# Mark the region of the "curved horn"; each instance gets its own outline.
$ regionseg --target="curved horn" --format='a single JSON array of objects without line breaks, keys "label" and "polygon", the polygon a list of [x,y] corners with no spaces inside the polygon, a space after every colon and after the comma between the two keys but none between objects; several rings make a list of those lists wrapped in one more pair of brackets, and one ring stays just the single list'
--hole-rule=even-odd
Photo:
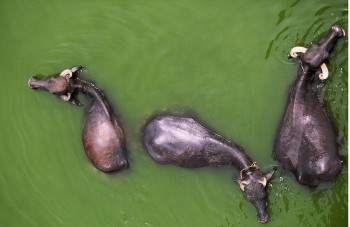
[{"label": "curved horn", "polygon": [[69,93],[66,94],[68,95],[62,95],[60,96],[62,100],[67,101],[69,101],[70,97],[71,99],[71,94]]},{"label": "curved horn", "polygon": [[242,181],[239,185],[242,191],[245,191],[245,188],[244,190],[245,186],[247,186],[249,183],[246,181]]},{"label": "curved horn", "polygon": [[61,76],[66,78],[68,78],[66,77],[71,78],[73,74],[71,70],[70,69],[66,69],[62,71],[60,75]]},{"label": "curved horn", "polygon": [[261,184],[265,187],[266,187],[267,183],[267,179],[264,177],[262,181],[256,181]]},{"label": "curved horn", "polygon": [[290,56],[294,58],[298,57],[298,53],[304,53],[308,50],[306,49],[308,48],[297,46],[293,48],[292,48],[290,52]]},{"label": "curved horn", "polygon": [[324,63],[321,65],[322,73],[319,74],[319,78],[320,80],[324,80],[328,78],[329,72],[327,67],[325,63]]}]

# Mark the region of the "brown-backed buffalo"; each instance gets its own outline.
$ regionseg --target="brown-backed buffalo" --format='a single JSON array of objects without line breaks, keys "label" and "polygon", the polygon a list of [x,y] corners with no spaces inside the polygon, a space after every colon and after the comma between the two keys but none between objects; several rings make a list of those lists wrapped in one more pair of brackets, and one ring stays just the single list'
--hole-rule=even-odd
[{"label": "brown-backed buffalo", "polygon": [[82,70],[82,67],[74,67],[71,69],[66,69],[59,75],[51,76],[41,79],[35,76],[30,78],[28,82],[29,87],[33,89],[41,88],[49,91],[51,94],[58,95],[65,101],[69,101],[73,104],[80,105],[73,94],[77,92],[81,92],[88,95],[91,100],[90,105],[86,112],[82,139],[86,154],[93,164],[101,171],[108,172],[117,171],[128,166],[124,134],[122,129],[117,119],[109,102],[103,92],[91,83],[76,77],[78,73]]}]

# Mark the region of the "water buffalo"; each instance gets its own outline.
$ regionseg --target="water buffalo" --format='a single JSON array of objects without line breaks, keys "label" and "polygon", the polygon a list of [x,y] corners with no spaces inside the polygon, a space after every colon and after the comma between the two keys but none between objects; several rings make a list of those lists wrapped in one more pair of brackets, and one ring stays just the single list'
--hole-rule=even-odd
[{"label": "water buffalo", "polygon": [[300,57],[300,63],[296,78],[290,87],[289,91],[288,102],[277,133],[274,148],[274,155],[277,160],[284,168],[292,171],[300,183],[312,186],[316,186],[325,181],[329,181],[335,178],[340,171],[341,167],[341,161],[338,155],[338,149],[335,131],[320,102],[317,93],[313,88],[313,83],[316,78],[324,79],[328,77],[328,70],[325,63],[329,56],[338,39],[345,36],[345,31],[338,26],[333,26],[328,34],[320,38],[318,42],[312,44],[308,49],[301,47],[296,47],[291,50],[291,57]]},{"label": "water buffalo", "polygon": [[213,132],[204,127],[193,119],[181,117],[164,116],[158,116],[152,119],[146,124],[142,130],[142,137],[143,143],[148,153],[156,162],[164,164],[169,163],[182,167],[191,168],[214,166],[231,165],[236,167],[240,172],[240,178],[234,180],[246,194],[247,199],[254,205],[257,211],[258,222],[265,223],[269,220],[269,216],[266,211],[267,203],[267,197],[265,191],[265,187],[275,171],[271,170],[266,176],[261,171],[240,146]]},{"label": "water buffalo", "polygon": [[108,172],[117,171],[128,166],[124,134],[109,102],[104,94],[90,82],[77,78],[77,74],[82,70],[82,67],[74,67],[71,69],[66,69],[59,75],[51,76],[41,79],[35,76],[30,78],[28,82],[29,87],[33,89],[42,88],[47,90],[52,94],[58,95],[65,101],[70,101],[72,104],[81,105],[72,94],[77,92],[81,92],[88,95],[91,100],[90,105],[86,112],[82,139],[85,151],[88,157],[95,166],[100,170],[104,172]]}]

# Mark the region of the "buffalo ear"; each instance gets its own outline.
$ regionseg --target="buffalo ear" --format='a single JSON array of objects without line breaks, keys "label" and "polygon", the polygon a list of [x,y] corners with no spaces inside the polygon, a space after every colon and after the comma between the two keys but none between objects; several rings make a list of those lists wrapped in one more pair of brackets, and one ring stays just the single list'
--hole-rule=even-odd
[{"label": "buffalo ear", "polygon": [[269,181],[271,179],[275,172],[275,170],[272,170],[265,175],[267,176],[265,176],[267,181]]},{"label": "buffalo ear", "polygon": [[76,66],[72,68],[71,67],[71,71],[73,75],[73,78],[76,79],[80,73],[81,72],[86,70],[86,67],[84,66]]},{"label": "buffalo ear", "polygon": [[80,101],[78,97],[78,93],[79,92],[75,91],[71,94],[71,99],[69,100],[71,104],[79,106],[82,106],[83,105]]},{"label": "buffalo ear", "polygon": [[233,181],[237,183],[239,185],[240,185],[242,181],[241,180],[240,178],[234,178]]},{"label": "buffalo ear", "polygon": [[245,186],[249,184],[245,181],[243,181],[239,178],[234,178],[233,180],[238,184],[242,191],[245,191]]}]

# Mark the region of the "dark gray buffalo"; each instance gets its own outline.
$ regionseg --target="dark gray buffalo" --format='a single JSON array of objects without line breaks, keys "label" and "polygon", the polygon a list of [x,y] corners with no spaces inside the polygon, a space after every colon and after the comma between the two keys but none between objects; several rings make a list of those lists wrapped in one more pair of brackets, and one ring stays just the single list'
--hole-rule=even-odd
[{"label": "dark gray buffalo", "polygon": [[157,162],[163,164],[171,163],[181,167],[194,168],[212,166],[232,165],[240,171],[240,178],[234,180],[246,194],[247,199],[254,205],[257,211],[257,217],[259,222],[264,223],[268,222],[269,216],[265,210],[268,204],[265,189],[267,183],[275,171],[271,171],[265,175],[261,171],[240,146],[213,132],[204,127],[191,118],[178,117],[174,116],[159,116],[150,120],[145,126],[142,131],[143,139],[143,143],[150,156]]},{"label": "dark gray buffalo", "polygon": [[300,57],[300,63],[296,78],[290,87],[289,92],[288,102],[277,133],[274,149],[274,153],[275,157],[285,169],[291,170],[296,176],[298,181],[302,184],[316,186],[325,181],[329,181],[335,178],[340,171],[341,167],[341,161],[338,155],[338,149],[336,135],[335,131],[330,121],[322,107],[317,94],[312,86],[315,78],[324,79],[328,77],[328,70],[325,63],[329,56],[338,39],[345,36],[345,31],[338,26],[333,26],[328,34],[321,38],[307,49],[302,47],[296,47],[291,50],[291,57]]}]

